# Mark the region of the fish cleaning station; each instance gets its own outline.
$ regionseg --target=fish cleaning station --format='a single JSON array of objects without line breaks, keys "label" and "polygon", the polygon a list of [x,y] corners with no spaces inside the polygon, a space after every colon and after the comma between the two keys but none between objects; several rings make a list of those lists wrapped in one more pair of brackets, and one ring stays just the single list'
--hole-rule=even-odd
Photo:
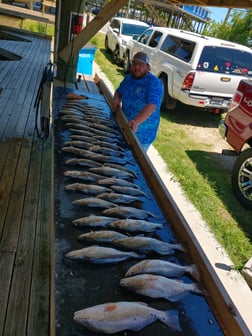
[{"label": "fish cleaning station", "polygon": [[[251,311],[243,311],[241,302],[252,302],[251,293],[244,283],[238,290],[240,301],[229,292],[188,222],[148,155],[143,151],[136,137],[128,126],[122,110],[112,112],[111,103],[113,95],[101,73],[85,74],[76,79],[78,52],[128,1],[122,0],[111,0],[80,32],[69,39],[70,12],[80,13],[84,11],[82,1],[56,1],[55,40],[1,26],[1,47],[22,58],[0,62],[0,84],[3,90],[0,94],[0,141],[0,201],[1,216],[0,223],[0,268],[1,294],[0,335],[5,336],[19,335],[54,336],[99,336],[107,334],[122,336],[184,335],[225,336],[250,336],[252,331]],[[227,2],[216,1],[210,5],[227,6]],[[235,281],[236,273],[232,273],[230,281]],[[53,70],[53,64],[57,64],[57,70]],[[179,1],[190,4],[195,2]]]}]

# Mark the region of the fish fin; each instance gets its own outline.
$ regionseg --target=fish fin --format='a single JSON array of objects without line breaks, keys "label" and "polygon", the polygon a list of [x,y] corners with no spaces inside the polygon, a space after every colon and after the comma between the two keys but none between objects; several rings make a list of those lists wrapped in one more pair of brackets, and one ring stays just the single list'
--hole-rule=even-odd
[{"label": "fish fin", "polygon": [[188,294],[188,292],[184,292],[182,293],[171,295],[166,295],[168,296],[164,295],[164,296],[168,301],[172,302],[176,302],[180,300],[182,298]]},{"label": "fish fin", "polygon": [[177,331],[181,332],[182,330],[180,325],[179,320],[178,312],[175,310],[169,310],[165,312],[164,313],[165,318],[164,319],[160,318],[159,320],[163,323],[168,326],[175,331]]},{"label": "fish fin", "polygon": [[147,211],[147,214],[152,217],[158,219],[158,215],[157,217],[156,215],[152,213]]},{"label": "fish fin", "polygon": [[189,266],[188,272],[195,280],[200,281],[200,275],[199,270],[197,266],[198,265],[193,264]]}]

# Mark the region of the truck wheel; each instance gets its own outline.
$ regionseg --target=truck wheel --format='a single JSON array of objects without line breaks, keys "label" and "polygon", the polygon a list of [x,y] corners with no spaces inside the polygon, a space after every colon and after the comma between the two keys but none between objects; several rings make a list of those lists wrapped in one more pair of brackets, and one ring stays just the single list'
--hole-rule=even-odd
[{"label": "truck wheel", "polygon": [[176,105],[176,100],[171,97],[168,92],[167,83],[167,78],[165,76],[161,76],[160,79],[162,83],[163,89],[162,107],[168,110],[172,110],[175,109]]},{"label": "truck wheel", "polygon": [[129,52],[127,51],[125,55],[124,61],[123,65],[124,71],[126,74],[128,73],[130,69],[130,65]]},{"label": "truck wheel", "polygon": [[108,45],[108,39],[106,36],[105,41],[105,50],[108,54],[110,51]]},{"label": "truck wheel", "polygon": [[235,162],[232,173],[232,184],[233,190],[236,196],[243,206],[248,209],[252,209],[252,147],[243,151],[239,156]]},{"label": "truck wheel", "polygon": [[117,45],[115,49],[113,52],[113,59],[115,63],[115,64],[120,65],[121,61],[120,63],[120,55],[119,48]]}]

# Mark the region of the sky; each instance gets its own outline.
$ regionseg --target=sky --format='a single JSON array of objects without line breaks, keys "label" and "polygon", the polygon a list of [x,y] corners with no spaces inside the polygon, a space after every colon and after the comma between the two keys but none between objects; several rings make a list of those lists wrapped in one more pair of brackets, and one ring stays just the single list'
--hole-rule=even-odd
[{"label": "sky", "polygon": [[228,10],[227,8],[213,7],[208,7],[208,8],[211,12],[210,17],[211,19],[217,21],[215,22],[220,22],[224,20],[227,12]]}]

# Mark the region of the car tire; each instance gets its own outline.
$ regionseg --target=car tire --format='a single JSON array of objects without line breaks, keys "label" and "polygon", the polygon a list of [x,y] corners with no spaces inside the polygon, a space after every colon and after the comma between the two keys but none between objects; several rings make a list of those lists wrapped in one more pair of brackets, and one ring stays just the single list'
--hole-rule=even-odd
[{"label": "car tire", "polygon": [[167,77],[165,76],[161,76],[160,78],[163,88],[163,94],[162,103],[162,107],[168,110],[172,110],[176,108],[176,100],[171,97],[168,92],[167,83]]},{"label": "car tire", "polygon": [[108,54],[110,51],[108,45],[108,39],[106,35],[104,44],[105,46],[105,50]]},{"label": "car tire", "polygon": [[235,161],[232,172],[232,185],[234,193],[242,205],[247,209],[252,209],[252,148],[249,148],[240,153],[239,157]]},{"label": "car tire", "polygon": [[120,59],[120,55],[119,46],[116,46],[115,50],[113,52],[113,60],[115,64],[120,65],[121,63]]},{"label": "car tire", "polygon": [[124,72],[127,74],[130,70],[130,60],[129,51],[127,51],[124,58],[123,64]]}]

